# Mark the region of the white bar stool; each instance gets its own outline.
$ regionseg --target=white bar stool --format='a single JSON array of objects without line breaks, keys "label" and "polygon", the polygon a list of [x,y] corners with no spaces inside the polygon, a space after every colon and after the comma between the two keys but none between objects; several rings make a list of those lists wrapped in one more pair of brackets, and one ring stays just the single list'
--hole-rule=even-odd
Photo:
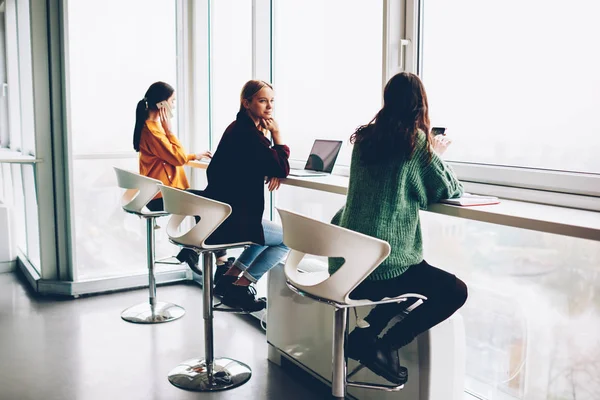
[{"label": "white bar stool", "polygon": [[[353,231],[306,217],[286,210],[277,209],[282,219],[284,243],[291,249],[284,268],[288,287],[297,294],[334,306],[334,321],[332,359],[332,397],[343,399],[349,386],[388,391],[400,391],[405,385],[382,385],[364,382],[348,381],[351,377],[365,366],[361,365],[348,375],[347,370],[347,358],[345,354],[345,343],[348,333],[348,308],[402,302],[414,297],[419,300],[407,309],[408,313],[426,300],[425,296],[411,293],[392,298],[387,298],[380,301],[356,300],[349,298],[350,293],[380,265],[389,256],[390,248],[388,242]],[[321,273],[300,273],[297,268],[306,254],[325,257],[341,257],[346,261],[341,268],[332,275]]]},{"label": "white bar stool", "polygon": [[[252,373],[250,367],[234,359],[222,357],[214,358],[213,311],[244,313],[244,310],[222,308],[213,305],[213,255],[214,251],[243,247],[253,243],[248,242],[227,244],[211,245],[205,243],[206,239],[228,218],[232,211],[230,205],[177,189],[161,185],[160,189],[162,193],[165,210],[171,214],[167,229],[167,233],[172,243],[191,249],[203,255],[203,310],[205,345],[205,359],[192,359],[185,361],[169,372],[168,379],[174,385],[180,388],[193,391],[217,391],[231,389],[246,383],[250,378]],[[199,221],[190,229],[186,231],[181,226],[186,217],[196,217],[200,217]]]},{"label": "white bar stool", "polygon": [[122,312],[121,318],[128,322],[144,324],[152,324],[168,322],[181,318],[186,312],[181,306],[170,303],[156,301],[156,282],[154,274],[155,256],[155,238],[156,218],[169,215],[165,212],[155,212],[147,211],[145,207],[159,192],[159,185],[161,181],[129,171],[114,167],[119,187],[126,190],[121,200],[122,208],[127,212],[138,216],[146,220],[147,256],[147,261],[149,273],[149,302],[140,304],[128,308]]}]

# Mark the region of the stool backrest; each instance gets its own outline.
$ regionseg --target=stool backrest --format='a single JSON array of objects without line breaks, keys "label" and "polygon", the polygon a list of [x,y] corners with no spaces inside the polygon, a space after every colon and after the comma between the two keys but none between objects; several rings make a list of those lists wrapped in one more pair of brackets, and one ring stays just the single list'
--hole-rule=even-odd
[{"label": "stool backrest", "polygon": [[159,188],[158,185],[162,184],[160,180],[147,177],[134,172],[113,167],[117,176],[118,186],[123,189],[127,189],[123,195],[121,201],[122,208],[127,211],[139,214],[145,214],[142,210],[159,192]]},{"label": "stool backrest", "polygon": [[[208,249],[220,247],[216,245],[211,246],[205,243],[206,239],[228,218],[232,211],[231,205],[200,196],[175,188],[159,185],[163,198],[165,211],[171,214],[167,229],[168,236],[175,242],[182,245],[192,247],[199,247]],[[181,231],[181,225],[187,216],[197,216],[201,218],[192,228],[186,231]]]},{"label": "stool backrest", "polygon": [[[315,220],[286,210],[278,209],[282,221],[284,242],[291,250],[285,265],[285,273],[288,280],[295,287],[314,296],[342,304],[353,304],[354,302],[349,296],[353,289],[357,286],[388,257],[390,250],[389,244],[382,240],[330,224]],[[324,280],[320,274],[300,273],[297,268],[306,254],[329,257],[339,257],[345,260],[344,264],[334,273]],[[319,274],[321,278],[314,280]]]}]

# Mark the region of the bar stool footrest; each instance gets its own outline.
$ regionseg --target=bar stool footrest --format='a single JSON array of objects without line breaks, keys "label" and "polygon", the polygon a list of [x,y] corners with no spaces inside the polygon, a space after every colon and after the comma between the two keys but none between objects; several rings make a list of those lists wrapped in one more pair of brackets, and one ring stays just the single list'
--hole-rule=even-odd
[{"label": "bar stool footrest", "polygon": [[381,390],[390,392],[394,392],[402,390],[404,388],[404,384],[400,385],[383,385],[364,382],[352,381],[347,381],[347,387],[355,387],[368,389]]},{"label": "bar stool footrest", "polygon": [[242,314],[250,314],[251,312],[245,310],[240,308],[232,308],[223,304],[222,302],[218,302],[220,303],[216,303],[213,307],[213,311]]},{"label": "bar stool footrest", "polygon": [[180,265],[184,264],[184,263],[178,260],[175,256],[170,256],[172,257],[167,257],[156,260],[155,259],[155,264],[170,265]]},{"label": "bar stool footrest", "polygon": [[186,390],[204,392],[218,391],[230,389],[241,385],[245,383],[250,379],[252,372],[250,368],[245,364],[229,358],[215,358],[212,364],[212,373],[209,373],[205,359],[191,359],[182,363],[169,372],[168,379],[175,386]]},{"label": "bar stool footrest", "polygon": [[355,368],[347,375],[347,379],[349,379],[359,372],[365,368],[366,368],[364,365],[360,364]]}]

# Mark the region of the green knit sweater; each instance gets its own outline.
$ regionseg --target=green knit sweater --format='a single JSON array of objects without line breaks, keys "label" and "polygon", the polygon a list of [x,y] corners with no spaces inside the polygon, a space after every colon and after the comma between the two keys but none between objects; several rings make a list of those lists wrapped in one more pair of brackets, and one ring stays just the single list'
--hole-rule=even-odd
[{"label": "green knit sweater", "polygon": [[[337,212],[332,221],[336,225],[387,241],[391,247],[391,255],[366,279],[375,280],[385,280],[397,277],[406,271],[409,266],[420,263],[423,259],[419,209],[426,209],[428,204],[435,203],[443,199],[462,196],[463,188],[450,167],[434,153],[429,163],[424,132],[420,132],[412,159],[406,160],[400,157],[373,164],[365,164],[360,161],[360,144],[355,145],[352,154],[348,192],[345,206]],[[329,258],[329,272],[333,273],[343,265],[343,258]]]}]

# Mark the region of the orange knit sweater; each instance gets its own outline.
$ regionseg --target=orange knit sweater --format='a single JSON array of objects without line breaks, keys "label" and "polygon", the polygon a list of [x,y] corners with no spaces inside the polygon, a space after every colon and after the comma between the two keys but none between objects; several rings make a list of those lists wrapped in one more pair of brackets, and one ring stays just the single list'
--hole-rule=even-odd
[{"label": "orange knit sweater", "polygon": [[[140,174],[156,179],[160,180],[164,185],[181,189],[186,189],[190,187],[183,167],[188,161],[197,159],[195,155],[186,153],[178,139],[173,134],[166,134],[159,121],[150,121],[148,120],[143,128],[140,141],[139,162],[139,168]],[[160,193],[154,198],[161,198]]]}]

